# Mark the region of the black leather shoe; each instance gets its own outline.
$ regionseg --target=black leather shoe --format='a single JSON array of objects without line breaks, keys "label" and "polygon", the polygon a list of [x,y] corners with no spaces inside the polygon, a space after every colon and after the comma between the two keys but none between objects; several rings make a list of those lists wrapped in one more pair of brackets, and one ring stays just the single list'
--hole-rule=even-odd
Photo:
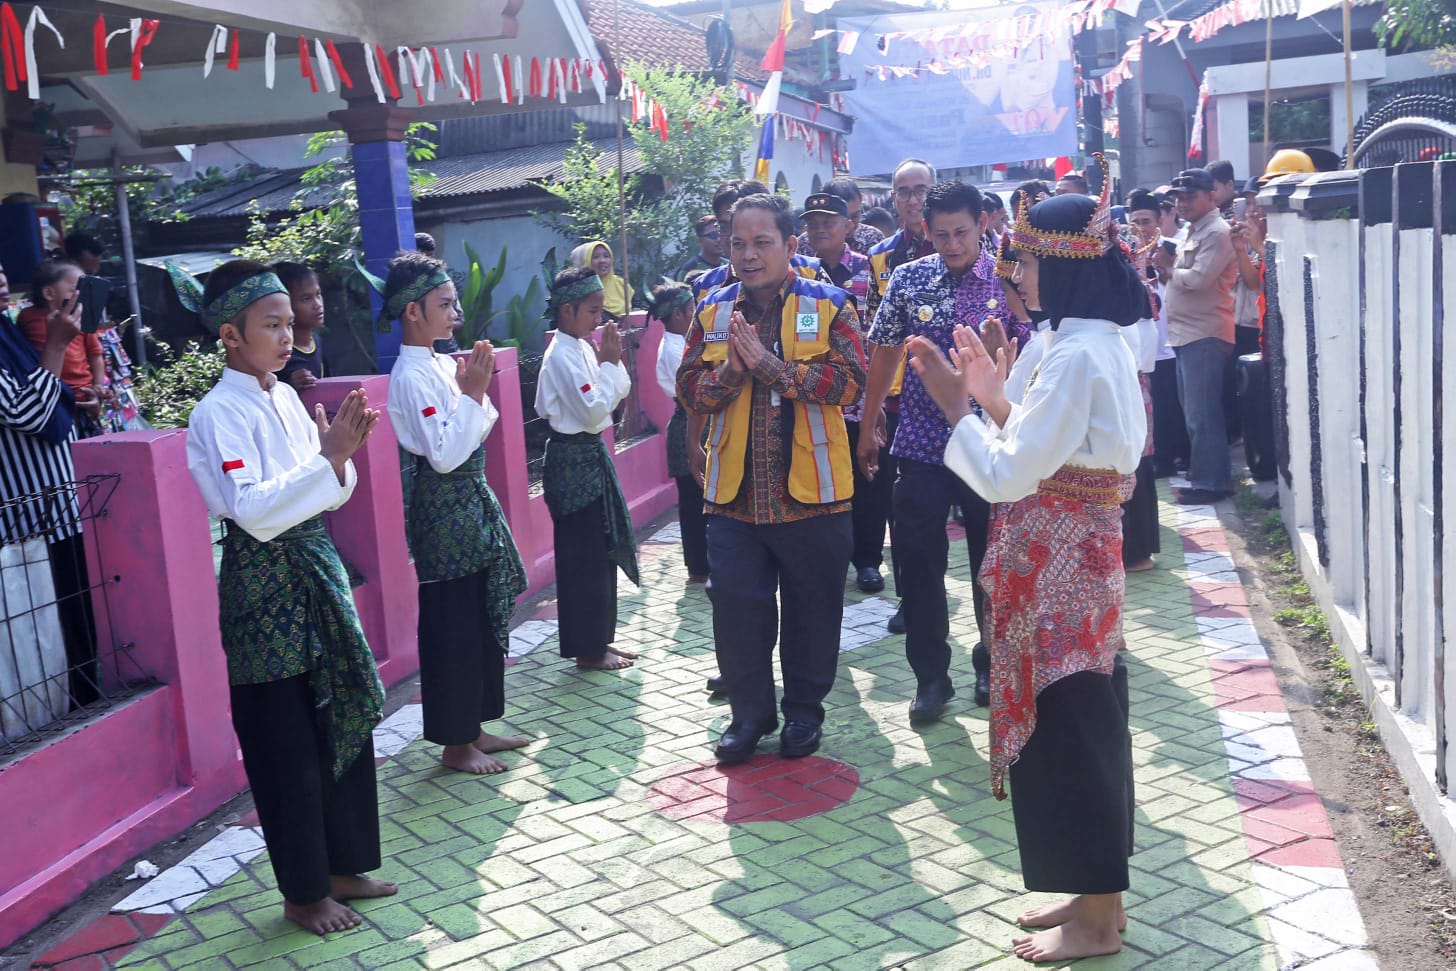
[{"label": "black leather shoe", "polygon": [[906,624],[904,616],[903,600],[897,606],[896,613],[887,621],[887,628],[889,632],[893,634],[902,635],[906,633]]},{"label": "black leather shoe", "polygon": [[990,671],[977,671],[975,677],[974,700],[976,705],[980,707],[988,707],[990,703]]},{"label": "black leather shoe", "polygon": [[731,765],[743,763],[753,755],[757,745],[763,736],[773,731],[776,725],[771,723],[752,729],[734,723],[723,733],[715,750],[715,757],[719,765]]},{"label": "black leather shoe", "polygon": [[871,567],[865,567],[857,570],[857,586],[860,591],[867,593],[875,593],[883,590],[885,585],[883,577],[878,569]]},{"label": "black leather shoe", "polygon": [[785,758],[799,758],[807,756],[817,751],[820,746],[822,734],[821,726],[797,720],[789,720],[785,725],[780,735],[780,755]]},{"label": "black leather shoe", "polygon": [[954,688],[948,679],[931,686],[920,689],[910,707],[909,714],[912,723],[921,723],[934,721],[940,718],[948,701],[956,694]]},{"label": "black leather shoe", "polygon": [[706,690],[711,694],[722,694],[726,688],[723,679],[720,675],[708,678],[706,682]]}]

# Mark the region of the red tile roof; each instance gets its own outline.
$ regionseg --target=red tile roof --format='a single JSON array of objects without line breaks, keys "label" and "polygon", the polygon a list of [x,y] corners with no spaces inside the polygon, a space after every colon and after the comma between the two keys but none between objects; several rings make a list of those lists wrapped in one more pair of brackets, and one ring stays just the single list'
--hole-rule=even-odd
[{"label": "red tile roof", "polygon": [[[636,61],[653,68],[675,68],[692,72],[705,73],[709,70],[704,30],[689,22],[630,0],[587,0],[586,7],[589,27],[598,46],[619,62]],[[740,52],[735,56],[735,76],[740,79],[761,82],[767,80],[767,74],[758,67],[761,58]],[[619,36],[621,51],[615,48]]]}]

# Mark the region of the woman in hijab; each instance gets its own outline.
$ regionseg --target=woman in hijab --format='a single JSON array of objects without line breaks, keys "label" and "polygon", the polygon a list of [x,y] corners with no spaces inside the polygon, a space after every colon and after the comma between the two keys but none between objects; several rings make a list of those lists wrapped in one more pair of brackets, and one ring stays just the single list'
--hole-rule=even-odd
[{"label": "woman in hijab", "polygon": [[[1140,280],[1114,242],[1105,195],[1101,202],[1080,194],[1054,197],[1023,211],[1012,232],[1019,286],[1030,302],[1048,312],[1052,334],[1044,355],[1019,403],[1009,402],[1004,389],[1011,353],[990,356],[973,330],[959,328],[953,366],[932,344],[911,340],[913,365],[954,428],[944,463],[996,506],[981,580],[987,593],[992,661],[991,765],[993,792],[1002,799],[1008,769],[1023,877],[1028,891],[1073,893],[1071,900],[1023,913],[1019,923],[1043,930],[1013,940],[1015,954],[1030,961],[1062,961],[1120,951],[1133,825],[1132,768],[1125,667],[1114,663],[1122,642],[1123,573],[1119,506],[1130,494],[1146,436],[1146,420],[1133,354],[1119,331],[1143,317],[1146,301]],[[982,405],[985,421],[970,412],[970,397]]]},{"label": "woman in hijab", "polygon": [[581,268],[591,268],[601,278],[605,299],[603,308],[604,314],[617,319],[624,319],[631,309],[632,292],[623,279],[614,272],[614,256],[610,247],[602,239],[583,243],[571,252],[571,265]]}]

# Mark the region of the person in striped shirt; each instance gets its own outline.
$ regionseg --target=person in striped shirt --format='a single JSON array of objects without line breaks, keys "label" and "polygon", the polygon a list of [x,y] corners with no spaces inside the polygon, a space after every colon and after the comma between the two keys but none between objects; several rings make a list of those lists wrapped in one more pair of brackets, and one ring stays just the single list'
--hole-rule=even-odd
[{"label": "person in striped shirt", "polygon": [[37,350],[8,316],[9,290],[4,271],[0,266],[0,546],[43,538],[48,548],[55,596],[70,674],[69,681],[70,703],[82,707],[99,697],[95,630],[70,448],[75,432],[76,396],[61,378],[68,348],[81,331],[82,305],[74,292],[46,313],[44,339]]}]

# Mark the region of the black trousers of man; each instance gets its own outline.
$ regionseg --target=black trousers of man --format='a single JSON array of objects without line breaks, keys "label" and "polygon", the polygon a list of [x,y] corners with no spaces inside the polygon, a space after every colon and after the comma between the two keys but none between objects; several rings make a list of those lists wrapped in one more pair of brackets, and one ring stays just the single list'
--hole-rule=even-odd
[{"label": "black trousers of man", "polygon": [[[879,450],[879,471],[874,480],[865,479],[856,461],[853,476],[854,495],[852,511],[854,544],[851,562],[856,571],[865,568],[878,569],[882,566],[886,526],[894,533],[893,491],[898,461],[887,445]],[[857,454],[861,422],[846,422],[851,454]],[[892,442],[898,421],[898,413],[887,413],[886,440]],[[896,591],[898,591],[899,561],[896,557],[892,563]]]},{"label": "black trousers of man", "polygon": [[[974,613],[982,641],[986,635],[984,595],[978,580],[988,541],[990,505],[947,468],[902,458],[894,491],[894,558],[900,565],[898,580],[906,625],[906,655],[921,690],[950,681],[949,616],[945,582],[950,544],[945,527],[952,505],[959,505],[964,515],[968,556],[972,579]],[[989,656],[982,643],[972,652],[975,670],[989,670]]]},{"label": "black trousers of man", "polygon": [[1178,389],[1176,358],[1157,361],[1151,380],[1151,392],[1153,403],[1155,474],[1160,477],[1172,475],[1178,463],[1186,467],[1189,460],[1191,446]]},{"label": "black trousers of man", "polygon": [[767,732],[776,727],[776,694],[773,667],[774,646],[777,640],[783,680],[782,712],[785,720],[820,725],[824,719],[823,702],[836,678],[846,575],[852,548],[852,517],[846,512],[779,524],[757,525],[719,515],[708,515],[708,549],[716,656],[735,725]]},{"label": "black trousers of man", "polygon": [[276,681],[230,687],[232,717],[271,863],[281,893],[287,901],[301,906],[315,903],[330,893],[330,875],[349,876],[377,869],[381,863],[375,760],[372,738],[338,779],[332,776],[332,750],[325,712],[316,707],[309,674]]}]

